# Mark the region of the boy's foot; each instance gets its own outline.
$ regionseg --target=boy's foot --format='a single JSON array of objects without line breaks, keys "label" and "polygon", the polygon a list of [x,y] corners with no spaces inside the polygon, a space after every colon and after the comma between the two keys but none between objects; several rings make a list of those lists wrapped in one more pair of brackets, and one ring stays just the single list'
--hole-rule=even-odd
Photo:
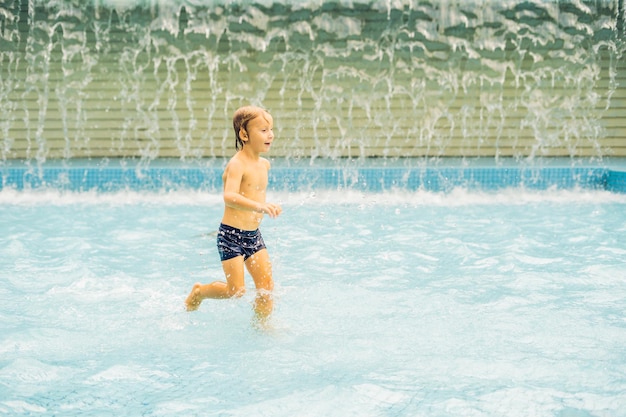
[{"label": "boy's foot", "polygon": [[201,302],[200,294],[200,290],[201,284],[197,282],[193,287],[190,293],[185,301],[187,311],[193,311],[197,310]]}]

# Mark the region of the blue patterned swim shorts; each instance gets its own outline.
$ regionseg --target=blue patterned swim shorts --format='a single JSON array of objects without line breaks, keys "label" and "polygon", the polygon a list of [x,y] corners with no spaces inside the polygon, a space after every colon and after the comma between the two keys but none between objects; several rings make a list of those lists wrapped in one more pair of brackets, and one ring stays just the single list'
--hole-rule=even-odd
[{"label": "blue patterned swim shorts", "polygon": [[217,237],[217,247],[222,261],[228,260],[238,256],[243,256],[245,260],[257,252],[265,248],[265,244],[259,229],[250,231],[238,229],[224,224],[220,224]]}]

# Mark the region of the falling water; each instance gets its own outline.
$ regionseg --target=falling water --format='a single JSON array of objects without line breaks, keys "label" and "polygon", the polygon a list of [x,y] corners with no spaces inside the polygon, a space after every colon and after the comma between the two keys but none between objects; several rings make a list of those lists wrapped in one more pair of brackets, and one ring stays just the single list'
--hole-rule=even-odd
[{"label": "falling water", "polygon": [[626,151],[617,143],[626,128],[609,121],[620,119],[620,103],[625,95],[618,70],[624,53],[624,6],[621,0],[584,1],[442,0],[437,2],[365,0],[326,2],[319,0],[247,2],[178,0],[92,0],[85,6],[69,0],[10,0],[0,7],[0,124],[2,161],[17,158],[40,161],[50,159],[132,157],[148,160],[162,156],[186,159],[220,157],[232,154],[233,142],[229,118],[236,107],[248,103],[263,105],[275,114],[278,139],[271,154],[296,159],[332,158],[477,156],[531,158],[540,156],[597,157]]}]

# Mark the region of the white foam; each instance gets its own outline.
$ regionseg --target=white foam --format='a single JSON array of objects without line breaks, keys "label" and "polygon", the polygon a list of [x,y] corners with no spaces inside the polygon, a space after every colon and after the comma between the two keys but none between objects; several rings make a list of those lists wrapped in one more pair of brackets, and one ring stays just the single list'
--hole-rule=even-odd
[{"label": "white foam", "polygon": [[562,203],[626,203],[626,194],[618,194],[602,190],[573,189],[569,190],[532,190],[517,188],[511,188],[495,191],[481,191],[458,188],[448,193],[421,190],[415,191],[396,191],[377,193],[342,190],[289,193],[275,195],[279,201],[286,204],[307,205],[361,204],[368,206],[401,206],[405,205],[416,206],[448,206],[452,207],[478,205],[520,205],[543,202]]},{"label": "white foam", "polygon": [[0,205],[22,205],[26,206],[41,205],[49,205],[60,206],[92,204],[97,205],[109,205],[113,206],[126,205],[155,204],[169,206],[183,205],[194,206],[210,205],[221,203],[222,199],[221,194],[195,190],[157,192],[135,191],[121,191],[109,193],[100,193],[95,191],[77,192],[48,189],[19,191],[12,189],[2,189],[0,193]]},{"label": "white foam", "polygon": [[[542,202],[563,203],[611,203],[626,204],[626,195],[602,190],[591,190],[578,188],[563,190],[559,189],[537,190],[518,188],[508,188],[496,191],[486,191],[457,188],[448,193],[422,190],[414,191],[397,190],[382,192],[367,192],[351,190],[321,190],[302,192],[268,192],[268,200],[287,205],[322,205],[353,204],[369,206],[379,205],[384,206],[404,205],[417,206],[448,206],[452,207],[478,205],[519,205]],[[123,191],[104,193],[94,191],[78,192],[46,189],[18,191],[13,189],[2,189],[0,193],[0,205],[21,205],[25,206],[42,205],[64,206],[73,205],[109,205],[113,206],[150,204],[169,206],[200,206],[222,204],[222,193],[193,190],[180,190],[163,192],[135,191]]]}]

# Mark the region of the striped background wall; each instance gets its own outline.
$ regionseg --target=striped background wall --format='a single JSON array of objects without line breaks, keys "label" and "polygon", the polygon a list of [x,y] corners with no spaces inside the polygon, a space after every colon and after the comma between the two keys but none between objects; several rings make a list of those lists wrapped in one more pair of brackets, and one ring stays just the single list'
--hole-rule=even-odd
[{"label": "striped background wall", "polygon": [[593,157],[626,156],[626,72],[623,1],[549,2],[478,1],[410,2],[392,9],[384,2],[356,2],[352,8],[322,1],[318,7],[302,7],[290,2],[236,5],[231,2],[199,8],[140,4],[115,9],[98,0],[87,6],[74,6],[71,1],[48,2],[10,0],[0,7],[0,151],[2,159],[22,158],[133,157],[218,157],[231,155],[235,148],[230,118],[238,106],[250,103],[264,106],[274,114],[277,137],[271,156],[310,157],[491,156],[495,157],[578,156]]}]

